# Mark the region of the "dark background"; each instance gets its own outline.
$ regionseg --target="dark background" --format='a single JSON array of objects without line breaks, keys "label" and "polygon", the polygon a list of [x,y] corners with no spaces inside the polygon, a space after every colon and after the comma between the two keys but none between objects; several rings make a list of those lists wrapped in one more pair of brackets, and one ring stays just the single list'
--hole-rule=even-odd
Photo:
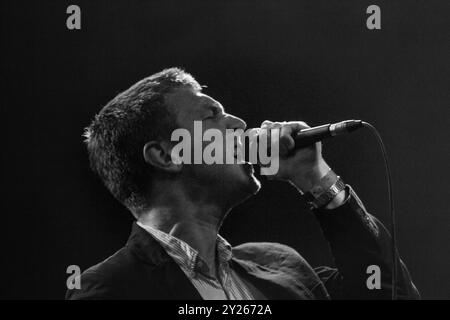
[{"label": "dark background", "polygon": [[[399,249],[423,298],[450,299],[450,267],[449,156],[450,46],[449,1],[251,1],[78,1],[42,1],[26,4],[20,1],[2,1],[2,150],[1,155],[2,211],[1,298],[59,298],[64,297],[67,265],[76,264],[84,269],[106,258],[125,243],[131,226],[131,215],[114,200],[89,169],[81,134],[95,113],[116,94],[142,78],[170,66],[183,67],[209,88],[205,92],[221,101],[227,110],[245,119],[249,126],[257,126],[264,120],[304,120],[313,125],[351,118],[363,119],[374,124],[383,136],[391,159],[399,230]],[[314,265],[332,263],[316,221],[291,187],[283,183],[266,183],[259,194],[234,210],[223,227],[222,234],[233,244],[249,241],[273,241],[288,244],[296,249]],[[330,165],[354,187],[371,212],[388,225],[386,185],[382,160],[375,138],[366,130],[325,143],[324,154]],[[66,27],[66,9],[69,4],[80,5],[82,13],[82,30],[69,32]],[[366,7],[374,3],[381,7],[382,30],[369,31],[366,27]]]}]

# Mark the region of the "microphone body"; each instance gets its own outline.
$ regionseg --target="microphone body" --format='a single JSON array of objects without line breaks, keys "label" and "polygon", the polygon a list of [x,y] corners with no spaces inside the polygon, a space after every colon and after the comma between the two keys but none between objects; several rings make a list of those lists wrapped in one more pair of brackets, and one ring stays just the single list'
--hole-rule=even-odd
[{"label": "microphone body", "polygon": [[322,125],[301,130],[294,138],[295,142],[295,149],[303,148],[322,140],[336,136],[342,134],[351,132],[357,130],[363,126],[363,122],[360,120],[348,120],[340,122],[329,124]]},{"label": "microphone body", "polygon": [[[295,150],[309,146],[319,141],[336,136],[341,134],[348,133],[363,127],[363,121],[359,120],[347,120],[345,121],[322,125],[301,130],[293,137],[295,142]],[[256,129],[249,129],[256,135],[249,139],[244,139],[244,157],[245,161],[255,164],[260,164],[261,160],[261,153],[263,153],[267,156],[270,151],[272,157],[272,152],[271,148],[276,146],[271,144],[268,140],[263,147],[260,145],[261,141],[260,142],[261,137],[258,133],[260,129],[254,128]],[[278,152],[278,146],[275,152]]]}]

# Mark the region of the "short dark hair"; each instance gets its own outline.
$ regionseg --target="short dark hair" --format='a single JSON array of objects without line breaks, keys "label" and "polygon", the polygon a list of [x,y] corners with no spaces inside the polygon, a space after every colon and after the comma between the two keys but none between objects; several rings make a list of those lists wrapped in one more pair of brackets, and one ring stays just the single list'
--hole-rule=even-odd
[{"label": "short dark hair", "polygon": [[97,173],[113,196],[130,209],[144,208],[147,204],[144,194],[151,180],[152,169],[143,159],[143,148],[146,142],[153,140],[169,139],[172,131],[177,128],[176,116],[167,106],[165,102],[165,95],[175,89],[184,86],[189,86],[197,90],[201,90],[201,86],[190,74],[178,68],[169,68],[148,77],[138,82],[125,91],[119,94],[105,106],[101,110],[89,126],[85,130],[84,135],[87,146],[91,168]]}]

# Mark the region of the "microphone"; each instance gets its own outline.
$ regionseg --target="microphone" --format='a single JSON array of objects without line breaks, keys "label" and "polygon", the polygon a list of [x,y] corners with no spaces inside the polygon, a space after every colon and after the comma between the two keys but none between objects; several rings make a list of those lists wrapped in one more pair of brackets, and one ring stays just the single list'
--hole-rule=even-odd
[{"label": "microphone", "polygon": [[347,120],[339,122],[330,124],[321,125],[314,127],[304,129],[298,132],[294,138],[295,142],[295,149],[306,147],[324,139],[334,137],[341,134],[348,133],[355,131],[363,126],[363,121],[359,120]]},{"label": "microphone", "polygon": [[[337,136],[345,133],[349,133],[363,127],[364,122],[361,120],[346,120],[340,122],[322,125],[304,129],[299,131],[293,138],[295,142],[295,150],[309,146],[319,141]],[[259,134],[260,129],[254,128],[255,129],[250,129],[251,135],[245,138],[243,147],[245,152],[244,157],[245,161],[259,165],[261,161],[261,152],[260,148],[261,138]],[[271,150],[271,144],[268,140],[263,149],[266,149],[265,153],[268,155],[267,151]]]}]

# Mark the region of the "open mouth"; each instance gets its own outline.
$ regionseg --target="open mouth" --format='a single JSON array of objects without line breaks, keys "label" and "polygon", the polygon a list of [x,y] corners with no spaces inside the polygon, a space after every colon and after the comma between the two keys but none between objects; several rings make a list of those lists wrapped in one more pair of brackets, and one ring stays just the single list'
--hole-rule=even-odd
[{"label": "open mouth", "polygon": [[233,150],[233,157],[237,162],[238,163],[239,161],[239,157],[240,159],[238,151],[238,147],[235,147]]},{"label": "open mouth", "polygon": [[246,162],[243,156],[243,151],[241,147],[239,146],[238,146],[233,149],[233,153],[234,163],[239,164],[244,164],[249,162]]},{"label": "open mouth", "polygon": [[235,159],[235,163],[238,164],[242,164],[247,163],[244,158],[244,147],[242,142],[241,137],[239,137],[234,145],[233,152],[233,158]]},{"label": "open mouth", "polygon": [[[241,165],[244,170],[248,175],[252,175],[254,173],[254,169],[253,164],[245,160],[243,156],[243,151],[242,146],[239,146],[239,145],[233,149],[233,157],[235,160],[235,162],[233,163]],[[238,149],[241,148],[240,150]]]}]

